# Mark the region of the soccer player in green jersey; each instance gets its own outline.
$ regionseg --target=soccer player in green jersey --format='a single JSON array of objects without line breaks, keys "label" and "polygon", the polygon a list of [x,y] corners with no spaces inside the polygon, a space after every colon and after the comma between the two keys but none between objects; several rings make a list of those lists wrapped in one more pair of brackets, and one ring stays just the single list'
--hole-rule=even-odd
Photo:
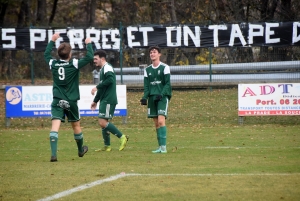
[{"label": "soccer player in green jersey", "polygon": [[85,66],[93,60],[93,51],[90,38],[86,38],[85,40],[87,52],[84,58],[80,59],[71,59],[72,53],[72,49],[69,43],[61,43],[57,50],[58,55],[60,59],[57,60],[52,58],[51,52],[56,40],[60,37],[59,33],[55,33],[48,44],[44,53],[44,57],[51,70],[53,79],[53,100],[51,104],[51,115],[52,125],[50,133],[50,137],[51,157],[50,162],[57,162],[57,153],[58,133],[61,123],[61,122],[65,122],[65,117],[67,117],[73,129],[74,134],[74,138],[77,144],[78,152],[78,157],[83,157],[88,150],[88,146],[83,146],[83,136],[82,131],[80,125],[80,115],[78,106],[76,102],[80,99],[79,84],[79,79],[80,69]]},{"label": "soccer player in green jersey", "polygon": [[129,137],[121,133],[113,123],[108,121],[113,118],[116,105],[118,104],[116,89],[116,78],[114,70],[112,66],[106,60],[106,52],[102,50],[99,50],[94,53],[94,62],[96,66],[100,67],[100,81],[98,85],[91,90],[92,96],[97,92],[91,105],[91,109],[94,110],[96,109],[97,103],[100,99],[98,121],[99,124],[102,129],[102,134],[104,142],[104,148],[95,150],[96,151],[111,151],[110,136],[110,132],[116,136],[120,139],[120,144],[119,151],[122,151],[125,147]]},{"label": "soccer player in green jersey", "polygon": [[168,65],[160,61],[161,51],[158,46],[151,46],[149,49],[150,57],[152,64],[145,68],[144,73],[144,95],[140,101],[142,105],[147,105],[148,101],[148,118],[153,118],[154,123],[157,135],[158,144],[158,148],[151,152],[156,153],[167,153],[166,143],[167,139],[167,134],[166,121],[168,109],[169,102],[172,96],[172,90],[170,80],[170,69]]}]

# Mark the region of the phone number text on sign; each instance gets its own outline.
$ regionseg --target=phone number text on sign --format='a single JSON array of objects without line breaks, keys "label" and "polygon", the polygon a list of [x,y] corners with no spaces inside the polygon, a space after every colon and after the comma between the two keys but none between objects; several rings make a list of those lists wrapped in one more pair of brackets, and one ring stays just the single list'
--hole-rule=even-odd
[{"label": "phone number text on sign", "polygon": [[273,83],[267,84],[239,84],[238,89],[238,116],[249,116],[272,115],[300,115],[300,83],[279,83],[277,84]]},{"label": "phone number text on sign", "polygon": [[[287,99],[280,99],[279,102],[280,105],[287,105],[291,104],[296,105],[300,105],[300,99],[291,99],[293,100]],[[256,105],[276,105],[276,102],[273,100],[265,100],[267,101],[258,99],[256,101]]]}]

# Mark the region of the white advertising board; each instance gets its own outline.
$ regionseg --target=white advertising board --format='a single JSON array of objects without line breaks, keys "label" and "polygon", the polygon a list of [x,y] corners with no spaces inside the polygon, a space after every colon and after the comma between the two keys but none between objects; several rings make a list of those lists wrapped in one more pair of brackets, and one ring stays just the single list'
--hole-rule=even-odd
[{"label": "white advertising board", "polygon": [[300,115],[300,83],[263,83],[259,84],[238,84],[238,116],[253,116],[276,115]]},{"label": "white advertising board", "polygon": [[[5,106],[6,110],[6,118],[15,117],[29,117],[50,116],[51,114],[52,91],[52,86],[6,86],[5,90],[6,96]],[[79,107],[81,116],[98,116],[98,109],[93,112],[90,108],[94,97],[91,93],[92,88],[96,85],[83,85],[79,86],[80,92],[80,99],[78,102]],[[126,85],[117,85],[117,93],[118,103],[115,109],[115,116],[127,116],[127,108]]]}]

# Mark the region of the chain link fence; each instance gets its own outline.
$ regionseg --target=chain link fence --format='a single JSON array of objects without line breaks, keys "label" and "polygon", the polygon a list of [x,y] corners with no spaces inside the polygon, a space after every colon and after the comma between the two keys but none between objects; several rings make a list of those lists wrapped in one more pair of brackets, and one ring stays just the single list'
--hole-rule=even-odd
[{"label": "chain link fence", "polygon": [[[300,47],[296,46],[288,47],[238,47],[216,48],[163,48],[162,51],[161,61],[167,63],[171,69],[172,86],[189,86],[212,85],[235,84],[246,82],[274,82],[278,81],[293,82],[299,82],[300,78]],[[32,79],[33,83],[35,79],[51,80],[51,73],[47,65],[44,60],[43,52],[30,52],[22,50],[23,51],[3,51],[0,55],[0,80],[11,80]],[[123,49],[122,56],[119,51],[107,51],[107,61],[115,67],[118,83],[125,84],[129,86],[136,86],[141,87],[143,82],[143,69],[151,63],[149,56],[148,48],[133,48],[131,49]],[[96,72],[100,70],[92,62],[81,70],[81,79],[87,84],[96,82],[95,78]],[[73,57],[77,58],[81,58],[85,55],[86,51],[73,51]],[[53,57],[57,58],[56,51],[52,51]],[[120,55],[122,58],[122,64],[120,64]]]},{"label": "chain link fence", "polygon": [[[194,119],[202,126],[201,122],[210,122],[212,125],[217,124],[238,123],[236,90],[228,90],[229,96],[217,95],[213,96],[211,95],[220,93],[215,89],[212,94],[208,91],[199,90],[211,86],[229,88],[232,86],[236,87],[238,83],[269,82],[300,82],[300,47],[291,47],[258,47],[248,48],[237,47],[227,48],[184,48],[162,49],[162,55],[161,60],[169,65],[171,70],[171,80],[173,89],[174,89],[171,108],[168,120],[170,124],[182,123],[182,117],[190,119]],[[122,57],[123,62],[120,66],[120,53],[117,51],[107,51],[107,61],[111,63],[115,68],[118,84],[126,84],[128,92],[128,113],[126,122],[129,124],[134,122],[135,125],[140,121],[139,125],[145,126],[150,125],[151,121],[146,118],[146,110],[142,114],[137,106],[143,94],[143,69],[151,63],[149,56],[148,49],[124,49]],[[48,83],[47,85],[52,83],[51,72],[43,57],[43,52],[11,51],[7,51],[0,53],[0,63],[1,80],[6,80],[8,84],[16,83],[20,80],[32,80],[33,85],[37,79],[42,80],[42,84]],[[97,83],[95,76],[99,70],[92,63],[81,69],[80,84],[92,84]],[[277,122],[292,124],[298,121],[300,116],[290,117],[277,116],[279,117],[255,117],[247,119],[248,123],[252,122],[254,124],[273,121]],[[85,51],[73,51],[73,57],[80,58],[84,56]],[[219,105],[211,105],[212,100],[217,96],[219,100]],[[113,122],[125,122],[120,117],[116,117]],[[52,51],[53,57],[56,57],[56,52]],[[223,94],[227,94],[226,90]]]}]

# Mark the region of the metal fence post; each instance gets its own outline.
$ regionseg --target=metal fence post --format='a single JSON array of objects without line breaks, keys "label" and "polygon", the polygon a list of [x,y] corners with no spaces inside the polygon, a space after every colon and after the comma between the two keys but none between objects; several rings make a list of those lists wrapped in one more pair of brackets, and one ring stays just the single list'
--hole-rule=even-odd
[{"label": "metal fence post", "polygon": [[3,88],[4,94],[5,104],[4,109],[5,107],[5,123],[6,127],[10,127],[11,123],[11,118],[10,117],[6,117],[6,95],[5,86],[3,85],[0,89],[2,90]]},{"label": "metal fence post", "polygon": [[97,69],[95,69],[92,71],[93,77],[93,82],[94,84],[98,84],[99,82],[99,71],[98,73]]},{"label": "metal fence post", "polygon": [[10,127],[11,123],[10,119],[11,121],[11,119],[6,117],[5,119],[6,119],[5,123],[6,121],[6,127]]},{"label": "metal fence post", "polygon": [[31,84],[34,84],[34,62],[33,59],[34,61],[33,56],[33,52],[31,48],[30,52],[31,66]]},{"label": "metal fence post", "polygon": [[242,116],[238,116],[238,122],[241,126],[244,122],[244,117]]},{"label": "metal fence post", "polygon": [[[119,56],[120,70],[121,84],[123,84],[123,50],[122,46],[123,48],[122,43],[122,31],[123,27],[122,26],[122,22],[120,22],[119,25],[120,42],[120,50],[119,48],[120,54]],[[122,119],[122,123],[125,124],[127,123],[127,116],[123,116]]]},{"label": "metal fence post", "polygon": [[[211,83],[212,81],[212,49],[213,48],[209,47],[209,79]],[[209,26],[211,23],[210,19],[208,22]],[[210,85],[210,91],[212,91],[212,87]]]},{"label": "metal fence post", "polygon": [[144,75],[144,70],[147,66],[147,64],[140,64],[139,66],[140,72],[139,70],[139,75]]},{"label": "metal fence post", "polygon": [[[212,49],[213,48],[209,47],[209,74],[210,78],[209,79],[211,83],[212,81]],[[212,87],[210,87],[210,90],[212,90]]]},{"label": "metal fence post", "polygon": [[120,70],[121,84],[123,84],[123,71],[122,73],[123,69],[123,56],[122,41],[122,22],[120,22],[119,32],[120,36],[120,47],[119,52],[120,50],[119,60],[120,66]]}]

